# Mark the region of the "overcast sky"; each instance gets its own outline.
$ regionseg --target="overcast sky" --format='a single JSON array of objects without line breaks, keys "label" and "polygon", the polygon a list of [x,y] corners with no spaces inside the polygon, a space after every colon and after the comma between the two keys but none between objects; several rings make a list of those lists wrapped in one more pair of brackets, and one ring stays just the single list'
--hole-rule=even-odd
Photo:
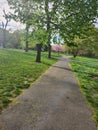
[{"label": "overcast sky", "polygon": [[[9,12],[10,10],[8,5],[7,0],[0,0],[0,28],[1,26],[2,20],[5,24],[5,20],[3,16],[3,10],[4,8],[6,12]],[[19,23],[14,22],[16,21],[11,20],[11,22],[9,22],[7,29],[11,29],[13,32],[13,30],[22,29],[23,27],[24,26]]]},{"label": "overcast sky", "polygon": [[[0,28],[1,26],[2,21],[5,22],[5,20],[3,16],[3,10],[4,8],[6,12],[9,12],[10,10],[8,5],[7,0],[0,0]],[[8,25],[7,29],[9,29],[13,31],[14,30],[16,30],[19,29],[17,30],[22,29],[25,27],[21,24],[19,23],[14,22],[16,21],[11,20],[11,21]],[[98,24],[96,24],[96,27],[98,27]]]}]

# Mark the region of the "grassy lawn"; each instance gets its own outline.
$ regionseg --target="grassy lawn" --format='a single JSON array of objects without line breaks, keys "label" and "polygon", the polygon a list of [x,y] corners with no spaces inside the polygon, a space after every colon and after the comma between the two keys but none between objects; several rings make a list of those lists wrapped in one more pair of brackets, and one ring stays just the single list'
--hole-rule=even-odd
[{"label": "grassy lawn", "polygon": [[[17,50],[5,49],[1,49],[0,52],[0,112],[4,108],[17,96],[25,89],[27,89],[37,78],[49,68],[52,64],[56,62],[56,59],[48,59],[47,57],[47,53],[43,52],[42,55],[42,63],[36,63],[35,61],[36,53],[35,51],[31,51],[27,53],[23,52],[25,51]],[[54,55],[57,56],[57,54]]]},{"label": "grassy lawn", "polygon": [[96,121],[98,126],[98,59],[90,58],[81,57],[78,57],[74,59],[73,57],[71,63],[72,68],[74,71],[79,80],[80,85],[81,89],[81,90],[85,96],[88,102],[92,107],[94,111],[94,118]]}]

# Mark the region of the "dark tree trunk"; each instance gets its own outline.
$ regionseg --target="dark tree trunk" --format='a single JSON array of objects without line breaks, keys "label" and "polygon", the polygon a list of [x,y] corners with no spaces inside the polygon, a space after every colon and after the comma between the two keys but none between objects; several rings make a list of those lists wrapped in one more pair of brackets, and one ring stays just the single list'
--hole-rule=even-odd
[{"label": "dark tree trunk", "polygon": [[28,52],[28,41],[27,39],[26,44],[25,52]]},{"label": "dark tree trunk", "polygon": [[28,52],[28,40],[29,28],[27,24],[26,31],[26,41],[25,45],[26,43],[25,52]]},{"label": "dark tree trunk", "polygon": [[52,45],[48,44],[48,58],[51,58],[51,46]]},{"label": "dark tree trunk", "polygon": [[41,52],[42,44],[38,44],[36,45],[37,51],[36,62],[41,62]]},{"label": "dark tree trunk", "polygon": [[77,55],[75,54],[73,54],[73,55],[75,59]]},{"label": "dark tree trunk", "polygon": [[48,39],[47,43],[48,47],[48,58],[51,58],[51,47],[50,43],[51,35],[51,25],[50,27],[51,20],[51,16],[49,14],[49,2],[46,0],[45,3],[45,10],[47,18],[46,17],[47,21],[47,27]]}]

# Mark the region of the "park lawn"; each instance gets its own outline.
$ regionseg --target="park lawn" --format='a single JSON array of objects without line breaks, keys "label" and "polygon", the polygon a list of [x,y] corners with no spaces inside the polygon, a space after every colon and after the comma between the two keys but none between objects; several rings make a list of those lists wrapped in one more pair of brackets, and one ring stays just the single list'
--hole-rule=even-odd
[{"label": "park lawn", "polygon": [[76,57],[78,58],[73,59],[75,58],[70,58],[72,59],[71,64],[71,66],[76,75],[76,78],[77,76],[80,84],[80,87],[82,92],[86,98],[91,107],[93,108],[94,112],[94,118],[97,123],[98,126],[98,59],[90,58],[80,57]]},{"label": "park lawn", "polygon": [[[0,112],[4,108],[17,96],[23,92],[21,91],[23,91],[32,85],[33,82],[40,76],[53,64],[57,61],[55,58],[49,59],[47,57],[47,53],[45,52],[42,53],[42,61],[41,63],[37,63],[35,62],[36,56],[36,51],[30,51],[27,53],[22,50],[4,49],[0,49]],[[57,54],[54,55],[57,56]]]}]

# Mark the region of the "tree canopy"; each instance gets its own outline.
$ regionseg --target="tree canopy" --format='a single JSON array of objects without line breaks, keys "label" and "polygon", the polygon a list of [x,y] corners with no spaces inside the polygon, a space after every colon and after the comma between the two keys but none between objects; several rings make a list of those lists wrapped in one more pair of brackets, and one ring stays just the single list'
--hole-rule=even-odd
[{"label": "tree canopy", "polygon": [[49,51],[48,56],[50,59],[51,55],[51,48],[50,44],[51,36],[54,32],[59,33],[60,36],[65,39],[65,42],[69,43],[67,44],[73,43],[76,37],[82,38],[85,34],[84,27],[85,29],[85,30],[89,30],[89,27],[95,22],[98,15],[98,1],[96,0],[8,0],[8,2],[10,6],[10,8],[14,10],[14,13],[10,13],[10,16],[15,20],[25,24],[26,26],[27,35],[26,36],[26,47],[28,47],[28,41],[29,29],[30,27],[32,31],[37,30],[43,29],[46,30],[48,36],[46,41],[48,46],[49,46]]}]

